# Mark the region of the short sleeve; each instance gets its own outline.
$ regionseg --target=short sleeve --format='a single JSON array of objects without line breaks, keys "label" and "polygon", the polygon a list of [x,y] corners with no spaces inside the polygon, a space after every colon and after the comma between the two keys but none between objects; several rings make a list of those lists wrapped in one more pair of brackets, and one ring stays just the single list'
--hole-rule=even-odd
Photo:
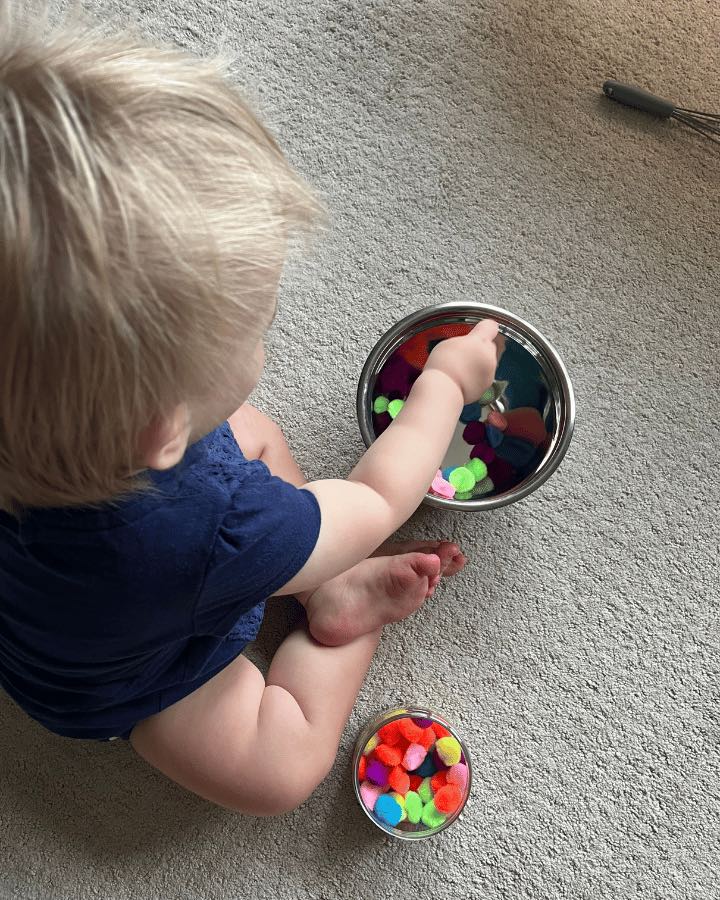
[{"label": "short sleeve", "polygon": [[263,463],[253,461],[246,464],[246,477],[232,489],[228,499],[228,506],[219,525],[195,611],[195,629],[198,634],[222,636],[227,634],[244,613],[279,590],[304,566],[316,545],[320,528],[320,509],[316,497],[307,490],[300,489],[272,475]]}]

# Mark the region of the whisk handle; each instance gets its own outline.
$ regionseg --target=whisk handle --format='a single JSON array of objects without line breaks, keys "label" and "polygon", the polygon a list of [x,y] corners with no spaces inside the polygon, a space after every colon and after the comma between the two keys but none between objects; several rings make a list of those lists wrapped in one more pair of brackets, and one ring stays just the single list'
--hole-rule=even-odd
[{"label": "whisk handle", "polygon": [[638,87],[621,83],[613,80],[606,80],[603,85],[603,91],[610,98],[623,104],[663,118],[670,118],[676,108],[674,104]]}]

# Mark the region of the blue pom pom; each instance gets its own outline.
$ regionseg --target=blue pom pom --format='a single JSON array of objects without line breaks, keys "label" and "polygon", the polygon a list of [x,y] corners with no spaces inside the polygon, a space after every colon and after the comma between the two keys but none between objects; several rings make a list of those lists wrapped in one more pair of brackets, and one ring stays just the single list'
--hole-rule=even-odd
[{"label": "blue pom pom", "polygon": [[503,442],[504,436],[503,432],[493,426],[486,425],[486,440],[490,445],[494,449],[500,446]]},{"label": "blue pom pom", "polygon": [[375,806],[374,811],[378,818],[387,824],[394,827],[399,823],[402,817],[402,806],[391,796],[386,794],[378,797]]},{"label": "blue pom pom", "polygon": [[442,470],[442,476],[444,480],[448,481],[450,473],[454,470],[455,467],[451,466],[452,467],[447,467],[443,469]]},{"label": "blue pom pom", "polygon": [[482,413],[482,408],[480,403],[473,403],[465,406],[463,408],[460,415],[460,421],[466,424],[479,420]]},{"label": "blue pom pom", "polygon": [[432,757],[432,754],[428,754],[420,767],[410,774],[415,774],[423,778],[431,776],[435,774],[437,770],[437,767]]}]

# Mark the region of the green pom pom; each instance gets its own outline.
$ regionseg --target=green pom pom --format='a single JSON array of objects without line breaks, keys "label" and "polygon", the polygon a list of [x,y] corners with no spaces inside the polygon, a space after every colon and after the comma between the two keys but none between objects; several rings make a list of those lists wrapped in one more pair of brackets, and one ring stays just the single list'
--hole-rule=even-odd
[{"label": "green pom pom", "polygon": [[418,787],[417,793],[421,801],[425,804],[432,800],[433,795],[431,786],[430,777],[425,777]]},{"label": "green pom pom", "polygon": [[491,478],[489,476],[478,482],[473,492],[475,496],[482,496],[494,490],[495,486]]},{"label": "green pom pom", "polygon": [[470,491],[474,488],[477,479],[469,468],[462,466],[452,470],[449,475],[448,480],[453,487],[455,487],[457,493],[462,493]]},{"label": "green pom pom", "polygon": [[430,828],[435,828],[443,824],[446,820],[446,816],[437,810],[433,801],[431,800],[424,805],[421,820],[423,824]]},{"label": "green pom pom", "polygon": [[388,405],[387,410],[393,420],[397,416],[403,407],[405,402],[401,399],[397,399],[392,401]]},{"label": "green pom pom", "polygon": [[465,500],[470,500],[473,496],[473,491],[467,491],[465,492],[456,492],[454,499]]},{"label": "green pom pom", "polygon": [[405,795],[405,809],[409,823],[418,824],[421,820],[423,808],[423,803],[419,795],[416,792],[410,791]]},{"label": "green pom pom", "polygon": [[479,399],[479,403],[482,405],[487,405],[491,403],[495,400],[495,392],[492,386],[483,393]]},{"label": "green pom pom", "polygon": [[373,405],[373,409],[374,413],[379,414],[385,413],[388,409],[389,401],[387,397],[381,395],[376,398]]},{"label": "green pom pom", "polygon": [[480,458],[472,458],[465,466],[470,470],[474,476],[477,482],[482,481],[487,475],[488,470],[486,465]]}]

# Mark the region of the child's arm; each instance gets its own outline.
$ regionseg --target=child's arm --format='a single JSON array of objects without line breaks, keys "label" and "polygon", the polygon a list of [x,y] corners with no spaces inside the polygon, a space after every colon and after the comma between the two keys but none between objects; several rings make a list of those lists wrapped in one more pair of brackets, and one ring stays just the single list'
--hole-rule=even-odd
[{"label": "child's arm", "polygon": [[305,565],[279,593],[286,594],[314,588],[365,558],[407,520],[421,502],[444,456],[464,404],[476,401],[492,383],[502,343],[496,322],[485,319],[466,336],[445,340],[435,348],[396,420],[370,447],[346,480],[322,480],[307,484],[304,488],[315,494],[321,508],[321,529],[315,549]]}]

